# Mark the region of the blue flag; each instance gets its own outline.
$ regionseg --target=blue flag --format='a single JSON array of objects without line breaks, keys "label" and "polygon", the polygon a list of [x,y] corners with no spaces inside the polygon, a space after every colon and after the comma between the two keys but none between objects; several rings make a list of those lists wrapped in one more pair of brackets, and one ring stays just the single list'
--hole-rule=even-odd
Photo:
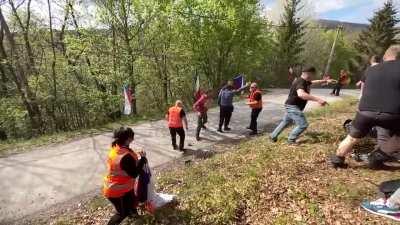
[{"label": "blue flag", "polygon": [[240,75],[236,77],[233,80],[235,89],[239,89],[245,86],[245,80],[243,75]]}]

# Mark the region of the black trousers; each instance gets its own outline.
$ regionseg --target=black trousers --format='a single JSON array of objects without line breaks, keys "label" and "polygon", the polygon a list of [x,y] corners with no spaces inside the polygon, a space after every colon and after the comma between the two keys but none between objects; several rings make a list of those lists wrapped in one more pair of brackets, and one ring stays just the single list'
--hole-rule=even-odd
[{"label": "black trousers", "polygon": [[220,112],[219,125],[219,129],[222,129],[223,124],[225,128],[229,127],[229,125],[233,110],[233,106],[220,106]]},{"label": "black trousers", "polygon": [[257,132],[257,120],[259,115],[262,110],[262,108],[257,108],[259,109],[252,109],[251,114],[250,130],[254,131],[252,132]]},{"label": "black trousers", "polygon": [[124,196],[117,198],[108,198],[109,200],[114,206],[117,212],[112,216],[108,223],[108,225],[117,225],[121,223],[125,218],[135,213],[136,214],[137,212],[135,206],[135,202],[136,198],[133,190],[124,195]]},{"label": "black trousers", "polygon": [[349,133],[351,137],[356,138],[362,138],[366,136],[370,131],[374,127],[380,127],[391,131],[396,134],[400,134],[400,114],[393,114],[376,112],[366,111],[357,111],[355,118],[352,122],[352,126]]},{"label": "black trousers", "polygon": [[185,133],[184,129],[182,127],[180,128],[169,128],[172,142],[172,145],[175,149],[177,147],[176,140],[176,135],[178,134],[180,138],[179,147],[180,150],[182,150],[184,149]]},{"label": "black trousers", "polygon": [[334,96],[339,96],[342,86],[342,85],[338,83],[338,84],[335,85],[333,91],[332,89],[332,94],[336,95]]},{"label": "black trousers", "polygon": [[208,121],[208,117],[207,112],[205,112],[198,115],[198,120],[196,132],[196,137],[198,138],[200,136],[200,132],[201,130],[207,122]]}]

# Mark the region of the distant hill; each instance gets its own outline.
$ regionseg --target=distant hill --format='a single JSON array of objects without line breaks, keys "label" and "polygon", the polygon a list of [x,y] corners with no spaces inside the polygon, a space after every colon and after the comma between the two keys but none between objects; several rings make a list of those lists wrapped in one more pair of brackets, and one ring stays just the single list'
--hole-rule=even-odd
[{"label": "distant hill", "polygon": [[337,21],[333,20],[332,20],[321,19],[316,22],[319,24],[323,27],[325,27],[328,29],[334,29],[338,27],[339,26],[343,26],[346,31],[353,32],[359,32],[367,28],[369,26],[366,24],[354,23]]}]

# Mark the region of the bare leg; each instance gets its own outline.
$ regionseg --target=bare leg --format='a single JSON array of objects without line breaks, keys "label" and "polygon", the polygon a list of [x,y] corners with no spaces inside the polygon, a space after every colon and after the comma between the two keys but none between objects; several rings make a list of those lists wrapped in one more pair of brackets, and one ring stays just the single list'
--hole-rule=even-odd
[{"label": "bare leg", "polygon": [[360,142],[361,139],[351,137],[350,135],[346,135],[348,136],[340,143],[336,153],[337,156],[341,157],[345,157],[350,153],[351,153],[353,148],[356,144]]}]

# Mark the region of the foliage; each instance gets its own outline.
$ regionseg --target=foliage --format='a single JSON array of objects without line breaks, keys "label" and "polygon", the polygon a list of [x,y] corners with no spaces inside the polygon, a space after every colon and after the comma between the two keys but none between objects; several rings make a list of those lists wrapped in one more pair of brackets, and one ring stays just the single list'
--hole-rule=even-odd
[{"label": "foliage", "polygon": [[299,19],[298,13],[301,9],[302,5],[301,6],[302,0],[287,0],[284,8],[284,12],[281,19],[280,26],[277,31],[276,38],[276,54],[275,58],[276,62],[276,71],[275,69],[277,79],[281,82],[285,81],[288,82],[287,79],[282,79],[282,76],[286,77],[288,73],[288,68],[291,67],[302,64],[304,62],[300,57],[301,52],[304,50],[304,40],[303,38],[305,34],[305,23],[300,17]]},{"label": "foliage", "polygon": [[367,30],[362,31],[354,45],[357,50],[358,54],[357,61],[355,61],[356,65],[359,68],[364,69],[366,66],[371,56],[376,55],[382,57],[384,53],[389,46],[393,44],[399,43],[396,35],[400,32],[396,26],[400,21],[397,14],[398,12],[394,5],[393,0],[388,0],[381,9],[375,12],[374,16],[370,20],[370,24]]}]

